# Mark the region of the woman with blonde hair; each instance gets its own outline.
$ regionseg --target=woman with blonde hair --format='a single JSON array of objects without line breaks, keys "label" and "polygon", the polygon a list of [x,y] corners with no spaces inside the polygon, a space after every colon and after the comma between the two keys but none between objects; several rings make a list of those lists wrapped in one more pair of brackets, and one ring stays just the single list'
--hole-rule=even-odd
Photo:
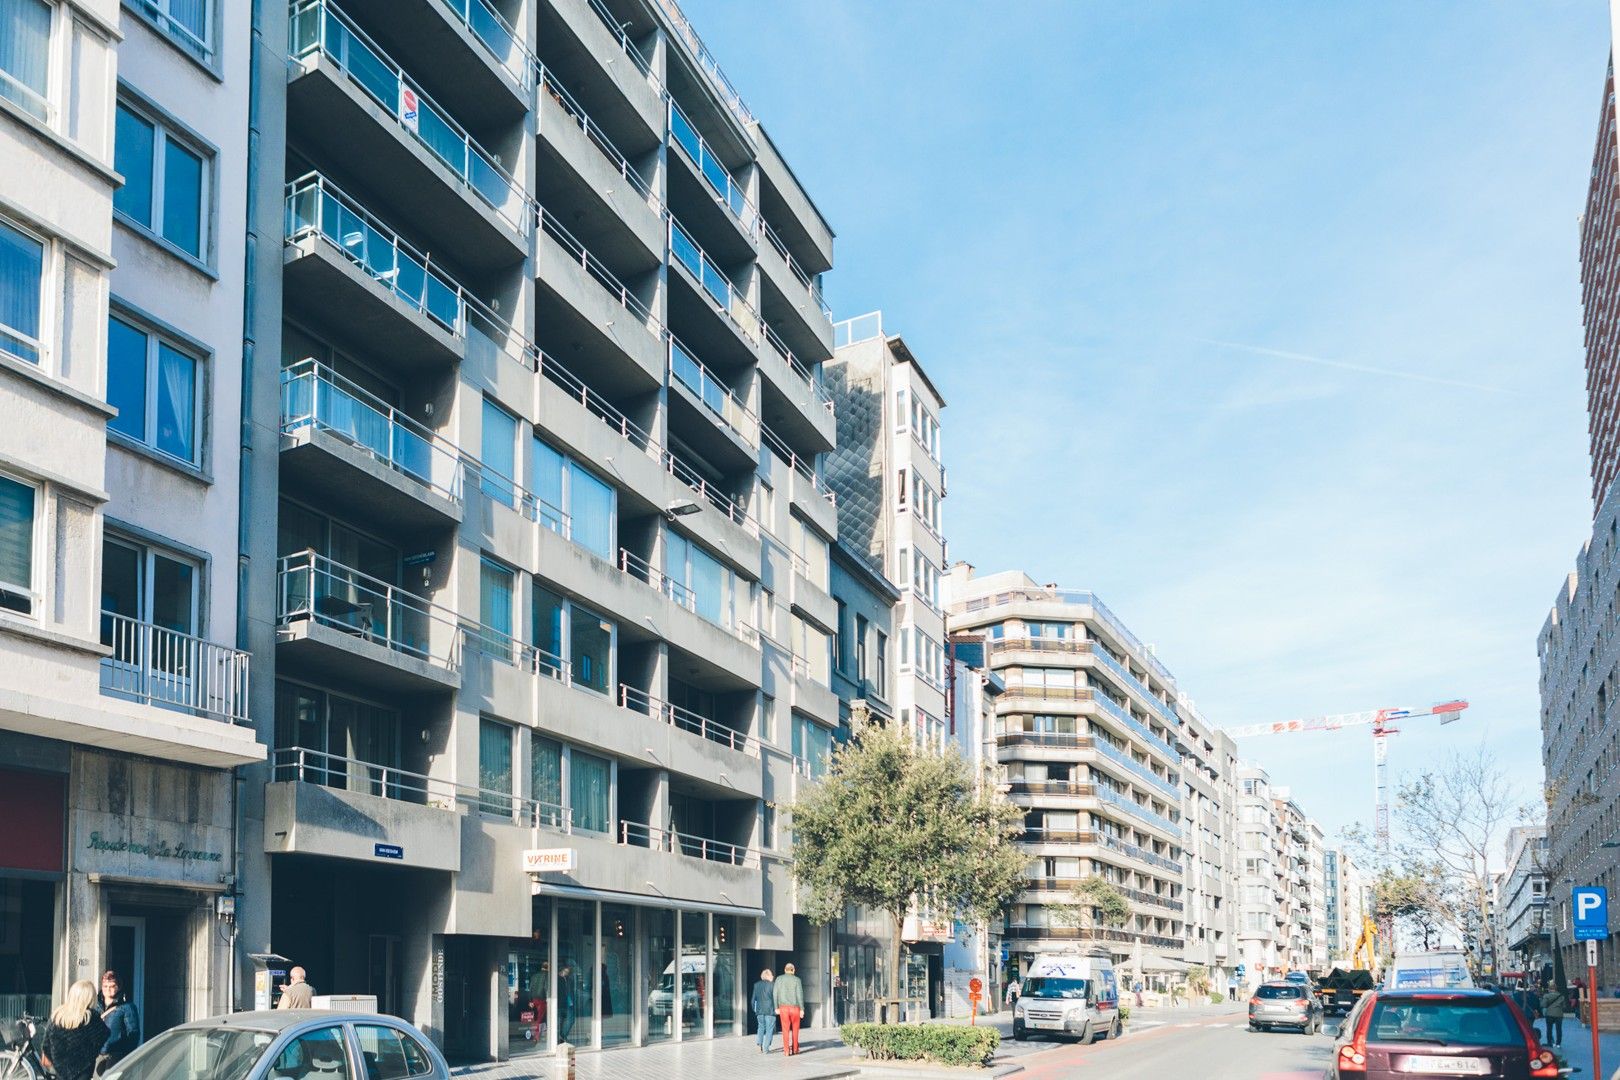
[{"label": "woman with blonde hair", "polygon": [[94,1074],[97,1058],[108,1038],[108,1029],[92,1007],[96,999],[96,986],[88,980],[79,980],[71,985],[62,1003],[52,1011],[41,1044],[43,1062],[53,1070],[59,1080],[91,1080]]}]

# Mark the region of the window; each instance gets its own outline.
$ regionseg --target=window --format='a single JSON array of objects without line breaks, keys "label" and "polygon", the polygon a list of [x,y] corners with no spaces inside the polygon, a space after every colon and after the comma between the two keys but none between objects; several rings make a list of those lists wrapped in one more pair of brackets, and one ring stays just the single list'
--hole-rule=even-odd
[{"label": "window", "polygon": [[777,845],[777,816],[775,806],[766,800],[761,802],[761,847],[766,850],[774,850]]},{"label": "window", "polygon": [[372,1024],[356,1024],[354,1029],[367,1067],[368,1080],[408,1080],[412,1077],[430,1075],[433,1070],[431,1059],[419,1043],[409,1035],[391,1027]]},{"label": "window", "polygon": [[43,0],[0,0],[0,57],[0,98],[5,98],[41,120],[48,120],[49,109],[47,100],[52,13],[52,7]]},{"label": "window", "polygon": [[537,437],[533,444],[532,487],[540,503],[536,515],[541,524],[562,533],[587,550],[610,562],[615,560],[616,534],[616,490],[582,466]]},{"label": "window", "polygon": [[776,706],[776,698],[768,694],[763,694],[761,700],[759,734],[760,739],[767,742],[774,742],[774,722]]},{"label": "window", "polygon": [[482,631],[478,636],[481,650],[486,653],[513,662],[515,653],[513,636],[513,598],[515,574],[512,570],[486,557],[480,560],[480,604]]},{"label": "window", "polygon": [[168,37],[187,52],[206,61],[212,54],[210,20],[212,0],[125,0],[126,4],[149,19]]},{"label": "window", "polygon": [[210,197],[207,189],[208,171],[204,153],[189,146],[180,135],[121,100],[117,106],[114,167],[125,177],[125,185],[114,194],[114,208],[120,215],[196,259],[204,259],[207,245],[205,211]]},{"label": "window", "polygon": [[300,1037],[285,1047],[276,1058],[268,1074],[269,1080],[306,1080],[316,1075],[325,1080],[353,1080],[341,1028],[335,1026],[317,1029]]},{"label": "window", "polygon": [[828,685],[830,652],[828,634],[795,615],[792,619],[792,636],[791,647],[794,657],[802,662],[805,671],[811,679],[821,685]]},{"label": "window", "polygon": [[817,778],[824,776],[828,769],[835,740],[832,731],[804,717],[794,716],[793,721],[793,735],[792,756],[810,776]]},{"label": "window", "polygon": [[876,632],[875,651],[875,691],[879,697],[887,697],[888,689],[888,635],[881,630]]},{"label": "window", "polygon": [[575,686],[608,695],[612,684],[612,660],[616,629],[614,624],[591,610],[564,598],[536,583],[533,588],[532,641],[539,653],[538,664],[542,674],[563,678],[566,672]]},{"label": "window", "polygon": [[274,779],[284,781],[296,780],[416,803],[426,802],[428,792],[415,781],[400,783],[401,737],[399,714],[391,709],[284,680],[276,680],[275,735],[277,749],[303,751],[296,755],[278,756]]},{"label": "window", "polygon": [[483,401],[481,448],[482,466],[480,488],[486,496],[508,507],[516,507],[516,490],[513,480],[516,469],[516,451],[517,419],[486,397]]},{"label": "window", "polygon": [[132,659],[126,653],[140,648],[142,637],[129,623],[143,623],[184,635],[199,634],[198,585],[201,575],[195,562],[108,534],[103,541],[102,606],[102,643],[114,648],[114,663]]},{"label": "window", "polygon": [[898,508],[902,510],[906,509],[908,488],[907,481],[907,469],[898,469],[897,486]]},{"label": "window", "polygon": [[187,463],[196,463],[198,458],[199,360],[125,317],[115,315],[109,319],[107,401],[119,410],[119,415],[108,422],[109,429]]},{"label": "window", "polygon": [[[43,242],[0,220],[0,351],[32,363],[39,363],[41,356],[40,338],[45,246]],[[12,0],[0,0],[2,6]],[[0,44],[0,58],[5,47]]]},{"label": "window", "polygon": [[857,615],[855,626],[854,648],[855,668],[856,679],[864,683],[868,675],[867,662],[867,648],[866,643],[869,625],[867,618],[863,615]]},{"label": "window", "polygon": [[562,743],[531,731],[531,763],[529,796],[537,803],[541,824],[560,825],[564,801],[562,782]]},{"label": "window", "polygon": [[903,388],[896,390],[896,404],[895,415],[896,419],[895,430],[898,434],[906,431],[908,418],[907,401],[907,391]]},{"label": "window", "polygon": [[734,572],[680,533],[671,530],[667,533],[664,574],[676,587],[676,599],[710,621],[728,628],[735,627],[735,597],[737,586]]},{"label": "window", "polygon": [[570,803],[574,828],[606,833],[610,831],[610,805],[612,764],[610,760],[569,748]]},{"label": "window", "polygon": [[848,611],[845,601],[836,599],[836,621],[832,647],[834,668],[843,673],[847,668],[846,645],[849,639]]},{"label": "window", "polygon": [[514,810],[513,793],[513,753],[512,728],[507,724],[486,717],[480,719],[479,738],[479,810],[484,813],[499,816],[511,816]]},{"label": "window", "polygon": [[25,614],[33,614],[36,600],[34,589],[34,543],[37,489],[30,485],[0,474],[0,609]]},{"label": "window", "polygon": [[825,590],[828,586],[829,554],[828,542],[796,516],[790,516],[790,539],[793,551],[804,564],[803,572],[812,583]]}]

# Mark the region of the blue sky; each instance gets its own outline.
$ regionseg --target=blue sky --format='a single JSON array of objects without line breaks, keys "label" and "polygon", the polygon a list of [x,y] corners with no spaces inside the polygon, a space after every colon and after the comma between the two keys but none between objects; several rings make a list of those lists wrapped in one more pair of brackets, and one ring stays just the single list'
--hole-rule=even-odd
[{"label": "blue sky", "polygon": [[[953,557],[1096,590],[1160,655],[1213,722],[1231,725],[1467,696],[1474,704],[1462,725],[1416,721],[1391,747],[1397,774],[1486,740],[1535,798],[1541,784],[1535,637],[1589,527],[1577,225],[1591,160],[1608,47],[1603,3],[970,3],[947,0],[684,0],[684,7],[837,231],[837,264],[826,288],[840,319],[880,307],[946,394],[947,526]],[[1254,740],[1247,749],[1332,832],[1371,813],[1371,739],[1348,732]]]}]

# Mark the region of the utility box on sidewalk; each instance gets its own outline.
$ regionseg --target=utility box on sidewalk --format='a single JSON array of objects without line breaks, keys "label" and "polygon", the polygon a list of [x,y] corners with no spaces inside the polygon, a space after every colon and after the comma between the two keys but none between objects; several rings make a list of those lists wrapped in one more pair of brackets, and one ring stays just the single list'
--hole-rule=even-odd
[{"label": "utility box on sidewalk", "polygon": [[1620,998],[1599,998],[1597,1002],[1598,1008],[1598,1028],[1600,1032],[1620,1032]]},{"label": "utility box on sidewalk", "polygon": [[547,1080],[576,1080],[576,1058],[574,1045],[564,1042],[558,1045]]}]

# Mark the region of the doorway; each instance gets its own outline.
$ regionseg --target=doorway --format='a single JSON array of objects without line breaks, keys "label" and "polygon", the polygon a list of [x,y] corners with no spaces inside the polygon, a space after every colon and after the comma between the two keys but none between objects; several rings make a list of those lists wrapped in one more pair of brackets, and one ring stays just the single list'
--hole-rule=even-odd
[{"label": "doorway", "polygon": [[376,997],[378,1012],[403,1018],[402,1007],[402,978],[399,963],[400,937],[393,935],[374,935],[369,936],[368,957],[367,993]]},{"label": "doorway", "polygon": [[[142,916],[112,916],[108,922],[107,967],[117,973],[125,995],[135,1004],[138,1019],[147,1016],[145,988],[146,940],[146,918]],[[99,977],[97,983],[99,994]]]}]

